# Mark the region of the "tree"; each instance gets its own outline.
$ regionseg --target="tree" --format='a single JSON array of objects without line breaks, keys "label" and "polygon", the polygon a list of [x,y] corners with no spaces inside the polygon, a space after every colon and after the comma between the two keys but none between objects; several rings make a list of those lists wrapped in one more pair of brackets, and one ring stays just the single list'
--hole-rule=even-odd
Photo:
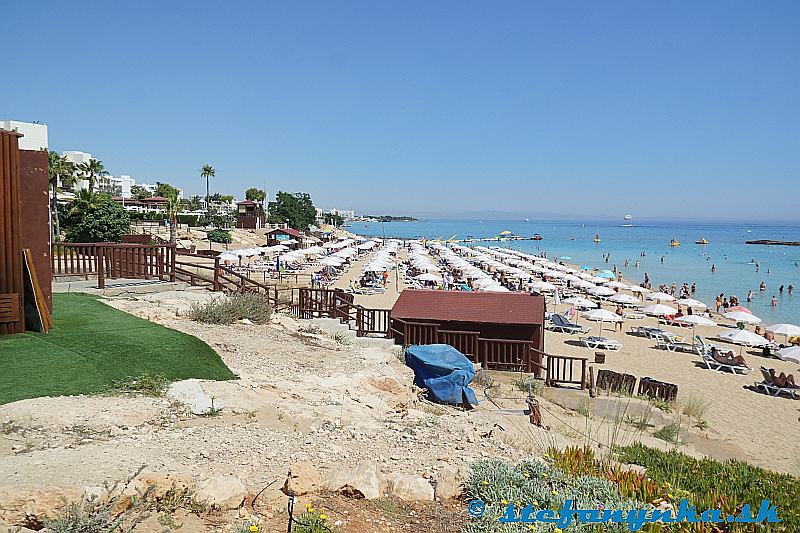
[{"label": "tree", "polygon": [[328,213],[325,213],[323,217],[325,223],[337,227],[342,225],[344,219],[340,215]]},{"label": "tree", "polygon": [[246,190],[245,192],[245,196],[247,200],[254,201],[261,203],[265,202],[266,196],[266,191],[253,187]]},{"label": "tree", "polygon": [[190,210],[195,211],[199,210],[201,207],[201,200],[199,196],[195,195],[194,195],[187,201],[186,202],[187,207],[188,206]]},{"label": "tree", "polygon": [[316,217],[316,210],[308,193],[291,193],[279,191],[274,202],[269,202],[269,214],[268,221],[271,223],[288,223],[290,227],[304,231],[314,224]]},{"label": "tree", "polygon": [[89,191],[93,193],[98,177],[107,176],[109,175],[108,171],[106,170],[101,161],[93,158],[91,158],[87,163],[83,163],[78,166],[78,169],[82,172],[84,178],[88,180],[89,184]]},{"label": "tree", "polygon": [[205,178],[206,182],[206,206],[207,214],[211,213],[210,212],[209,197],[209,179],[215,176],[215,169],[209,164],[204,164],[201,170],[201,177]]},{"label": "tree", "polygon": [[228,204],[232,203],[234,199],[234,195],[220,195],[219,200],[220,202],[224,204]]},{"label": "tree", "polygon": [[65,233],[69,242],[117,242],[122,235],[129,233],[130,229],[130,217],[123,207],[109,196],[97,194],[87,190],[81,190],[73,201],[65,221]]},{"label": "tree", "polygon": [[131,195],[139,200],[141,200],[152,196],[149,190],[139,185],[133,185],[131,188]]},{"label": "tree", "polygon": [[76,180],[75,175],[75,165],[64,157],[53,151],[48,151],[48,164],[49,184],[52,192],[51,211],[51,224],[53,233],[52,237],[60,235],[60,223],[58,211],[58,205],[57,192],[59,184],[63,187],[70,187],[74,186]]},{"label": "tree", "polygon": [[166,198],[178,198],[180,190],[167,183],[160,182],[156,181],[156,187],[154,196]]},{"label": "tree", "polygon": [[169,196],[167,206],[166,212],[170,225],[170,244],[176,244],[177,240],[177,233],[178,215],[182,209],[182,204],[176,195],[174,196]]}]

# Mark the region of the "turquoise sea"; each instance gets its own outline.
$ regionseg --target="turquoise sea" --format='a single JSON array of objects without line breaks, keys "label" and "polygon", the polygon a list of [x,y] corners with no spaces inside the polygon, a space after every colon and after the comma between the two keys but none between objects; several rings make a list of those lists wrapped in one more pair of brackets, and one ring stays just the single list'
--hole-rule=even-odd
[{"label": "turquoise sea", "polygon": [[[414,222],[371,223],[353,222],[349,230],[357,234],[380,237],[441,239],[496,236],[505,230],[527,238],[538,232],[544,239],[540,241],[517,241],[472,243],[472,245],[507,247],[530,253],[546,251],[549,258],[570,257],[564,262],[611,269],[615,264],[629,282],[641,283],[646,271],[653,285],[697,283],[696,297],[713,307],[716,294],[735,295],[767,324],[786,322],[800,324],[800,247],[745,245],[746,240],[766,239],[786,241],[800,241],[800,225],[733,223],[719,223],[631,222],[633,227],[623,227],[623,220],[583,223],[559,221],[446,220],[434,219]],[[748,305],[745,300],[749,288],[754,291],[753,301]],[[669,247],[669,241],[674,238],[682,244],[678,247]],[[711,242],[707,245],[695,245],[695,241],[703,238]],[[777,308],[770,307],[773,294],[778,299]],[[787,289],[790,284],[795,286],[794,294],[788,295]],[[766,283],[766,291],[759,292],[759,283]],[[593,242],[594,234],[599,234],[601,243]],[[779,294],[779,285],[784,285],[784,295]],[[608,263],[602,256],[611,253]],[[629,267],[623,266],[626,259],[630,260]],[[637,259],[641,262],[638,268],[634,266]],[[753,261],[760,264],[759,273]],[[716,272],[711,272],[712,264],[716,266]]]}]

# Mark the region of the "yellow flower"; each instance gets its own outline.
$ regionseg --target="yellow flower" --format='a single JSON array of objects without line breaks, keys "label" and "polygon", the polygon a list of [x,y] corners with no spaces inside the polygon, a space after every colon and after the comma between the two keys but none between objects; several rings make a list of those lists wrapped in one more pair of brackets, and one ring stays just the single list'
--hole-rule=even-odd
[{"label": "yellow flower", "polygon": [[307,503],[306,502],[305,507],[307,510],[311,508],[311,504]]},{"label": "yellow flower", "polygon": [[528,529],[531,530],[535,530],[536,528],[536,526],[531,524],[529,526],[528,524]]},{"label": "yellow flower", "polygon": [[542,477],[546,478],[550,476],[546,473],[544,473],[543,472]]},{"label": "yellow flower", "polygon": [[553,490],[552,493],[553,495],[557,495],[558,493],[558,491],[557,490]]},{"label": "yellow flower", "polygon": [[563,530],[559,528],[555,528],[554,532],[557,533],[563,533]]},{"label": "yellow flower", "polygon": [[525,478],[529,478],[530,476],[529,472],[524,472],[523,475]]},{"label": "yellow flower", "polygon": [[508,504],[507,500],[503,499],[501,500],[501,504],[506,505]]},{"label": "yellow flower", "polygon": [[489,485],[489,484],[488,480],[483,480],[482,483],[484,485]]},{"label": "yellow flower", "polygon": [[670,499],[674,499],[674,496],[671,494],[667,494],[668,498]]},{"label": "yellow flower", "polygon": [[534,501],[532,502],[534,506],[538,507],[539,506],[539,502],[538,501]]},{"label": "yellow flower", "polygon": [[324,521],[325,520],[327,520],[327,515],[323,514],[321,514],[320,513],[319,518]]},{"label": "yellow flower", "polygon": [[250,525],[249,527],[249,531],[253,533],[257,533],[258,531],[258,526],[256,525]]}]

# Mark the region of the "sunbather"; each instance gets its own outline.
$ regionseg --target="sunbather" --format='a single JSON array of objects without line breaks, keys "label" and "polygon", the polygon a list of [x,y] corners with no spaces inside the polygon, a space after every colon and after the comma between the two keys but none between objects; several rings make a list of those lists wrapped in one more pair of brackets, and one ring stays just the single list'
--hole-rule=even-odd
[{"label": "sunbather", "polygon": [[798,388],[795,382],[793,374],[786,374],[782,372],[777,376],[774,368],[770,368],[768,371],[771,378],[773,384],[778,387],[785,388]]},{"label": "sunbather", "polygon": [[711,348],[711,357],[717,362],[729,366],[742,366],[746,368],[752,368],[747,363],[743,356],[739,355],[734,355],[733,351],[722,352],[715,346]]}]

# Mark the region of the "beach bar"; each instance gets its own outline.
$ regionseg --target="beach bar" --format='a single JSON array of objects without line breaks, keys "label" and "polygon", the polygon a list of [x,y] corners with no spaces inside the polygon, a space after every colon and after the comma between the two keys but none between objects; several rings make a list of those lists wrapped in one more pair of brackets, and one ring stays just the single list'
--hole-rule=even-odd
[{"label": "beach bar", "polygon": [[442,343],[452,345],[484,368],[502,370],[518,370],[538,374],[543,370],[544,342],[544,314],[545,306],[543,297],[526,293],[441,291],[407,289],[401,293],[390,313],[390,335],[398,344],[405,345]]}]

